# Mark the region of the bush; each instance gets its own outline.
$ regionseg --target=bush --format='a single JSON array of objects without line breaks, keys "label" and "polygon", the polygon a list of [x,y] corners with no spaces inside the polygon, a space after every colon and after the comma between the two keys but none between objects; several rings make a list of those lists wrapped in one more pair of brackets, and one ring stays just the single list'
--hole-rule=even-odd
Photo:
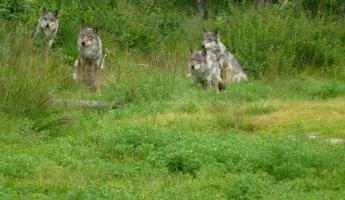
[{"label": "bush", "polygon": [[181,152],[172,152],[168,154],[165,163],[166,161],[166,166],[170,172],[177,172],[188,173],[194,176],[196,176],[196,171],[201,168],[201,163],[199,159],[192,154],[194,153],[189,151],[183,152],[179,151]]},{"label": "bush", "polygon": [[30,1],[24,0],[2,0],[0,3],[0,17],[2,17],[6,19],[8,19],[20,17],[27,11],[31,9],[32,9],[33,5]]},{"label": "bush", "polygon": [[0,59],[3,64],[0,70],[1,77],[0,80],[0,111],[13,115],[26,117],[33,121],[32,129],[35,131],[41,131],[46,130],[68,123],[68,118],[62,117],[58,114],[58,109],[53,106],[54,102],[52,94],[58,88],[65,83],[61,81],[59,83],[59,79],[63,80],[64,74],[56,60],[47,60],[43,57],[41,58],[33,53],[32,48],[33,48],[31,40],[24,37],[25,33],[22,28],[19,27],[11,32],[3,35],[2,42],[5,48],[1,52]]},{"label": "bush", "polygon": [[262,199],[262,194],[266,194],[269,189],[270,185],[270,180],[268,177],[264,175],[248,173],[249,174],[242,174],[238,176],[236,176],[232,179],[230,184],[226,189],[227,195],[229,199],[247,200],[251,200]]}]

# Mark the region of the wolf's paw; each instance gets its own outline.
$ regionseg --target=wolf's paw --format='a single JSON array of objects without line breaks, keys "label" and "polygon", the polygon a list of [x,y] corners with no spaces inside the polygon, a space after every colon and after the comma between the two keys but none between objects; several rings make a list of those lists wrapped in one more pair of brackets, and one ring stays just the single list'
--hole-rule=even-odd
[{"label": "wolf's paw", "polygon": [[72,73],[72,79],[76,81],[78,80],[78,76],[77,73],[73,72],[75,73]]}]

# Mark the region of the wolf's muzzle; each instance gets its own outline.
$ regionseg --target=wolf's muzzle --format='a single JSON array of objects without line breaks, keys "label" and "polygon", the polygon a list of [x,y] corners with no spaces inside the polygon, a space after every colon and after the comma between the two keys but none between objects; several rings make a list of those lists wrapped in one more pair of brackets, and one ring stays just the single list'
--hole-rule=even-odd
[{"label": "wolf's muzzle", "polygon": [[193,66],[192,64],[191,69],[194,70],[195,68],[194,64]]}]

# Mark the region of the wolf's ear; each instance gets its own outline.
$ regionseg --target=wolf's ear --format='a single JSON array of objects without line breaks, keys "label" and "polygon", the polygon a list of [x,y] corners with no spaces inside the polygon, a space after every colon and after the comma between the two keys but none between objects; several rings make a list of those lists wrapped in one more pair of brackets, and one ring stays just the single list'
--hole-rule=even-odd
[{"label": "wolf's ear", "polygon": [[80,29],[80,31],[86,28],[86,25],[85,24],[81,24]]},{"label": "wolf's ear", "polygon": [[188,49],[190,50],[190,54],[192,54],[194,52],[192,48]]},{"label": "wolf's ear", "polygon": [[55,17],[58,17],[59,11],[60,10],[55,10],[57,11],[53,11],[55,12],[53,13]]},{"label": "wolf's ear", "polygon": [[101,33],[100,32],[100,28],[98,27],[94,28],[93,31],[97,34]]},{"label": "wolf's ear", "polygon": [[46,7],[43,7],[42,12],[43,10],[43,14],[49,13],[48,12],[48,11]]},{"label": "wolf's ear", "polygon": [[202,56],[207,57],[207,52],[205,48],[202,52]]},{"label": "wolf's ear", "polygon": [[219,34],[217,30],[215,30],[214,33],[216,37],[219,37]]}]

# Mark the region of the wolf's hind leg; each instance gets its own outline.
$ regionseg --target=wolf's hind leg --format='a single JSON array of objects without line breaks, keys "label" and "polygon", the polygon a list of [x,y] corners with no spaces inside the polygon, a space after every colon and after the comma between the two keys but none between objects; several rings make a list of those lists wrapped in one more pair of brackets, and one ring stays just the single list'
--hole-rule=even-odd
[{"label": "wolf's hind leg", "polygon": [[229,63],[224,63],[224,64],[221,76],[222,78],[222,80],[224,84],[228,84],[231,80],[231,69]]},{"label": "wolf's hind leg", "polygon": [[202,82],[202,85],[204,90],[208,90],[209,89],[211,85],[211,81],[207,80],[206,80]]}]

